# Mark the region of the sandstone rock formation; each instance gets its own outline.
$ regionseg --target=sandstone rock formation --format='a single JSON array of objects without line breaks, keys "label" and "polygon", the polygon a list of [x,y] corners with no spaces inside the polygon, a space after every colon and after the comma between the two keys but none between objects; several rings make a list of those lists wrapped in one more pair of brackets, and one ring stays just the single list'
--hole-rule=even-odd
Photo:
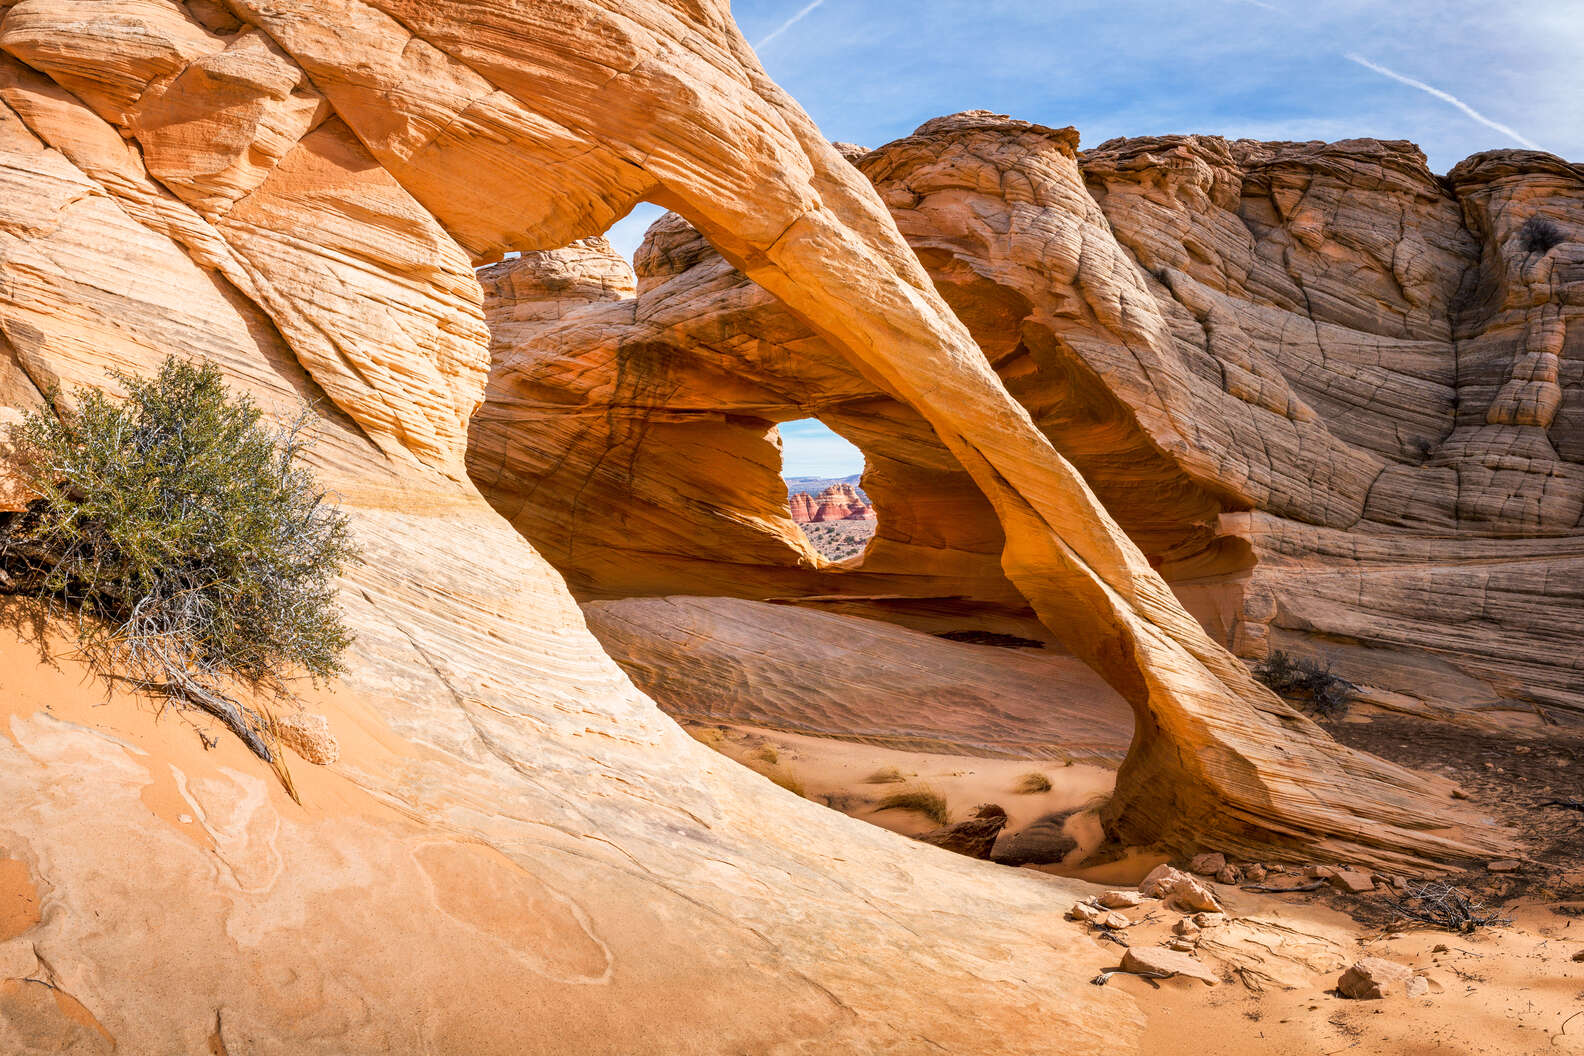
[{"label": "sandstone rock formation", "polygon": [[640,688],[676,718],[700,722],[727,722],[927,752],[988,756],[1093,760],[1120,764],[1132,733],[1124,700],[1079,660],[1041,650],[1009,650],[957,643],[874,619],[731,598],[675,596],[592,602],[583,606],[589,628]]},{"label": "sandstone rock formation", "polygon": [[[1264,144],[1194,137],[1117,141],[1075,156],[1072,135],[978,113],[931,122],[910,137],[857,158],[944,295],[1013,393],[1213,637],[1252,662],[1279,648],[1329,659],[1381,704],[1423,712],[1472,714],[1493,707],[1561,718],[1584,713],[1578,621],[1556,621],[1554,611],[1584,612],[1576,587],[1583,536],[1565,499],[1573,472],[1562,394],[1544,432],[1555,458],[1470,456],[1458,430],[1479,429],[1487,447],[1542,434],[1505,411],[1487,413],[1495,352],[1516,330],[1502,297],[1547,306],[1537,317],[1565,319],[1576,296],[1576,236],[1581,194],[1578,170],[1543,155],[1504,151],[1469,161],[1441,182],[1408,143]],[[732,536],[741,566],[708,582],[721,593],[961,598],[972,608],[1006,607],[1009,580],[994,560],[1008,537],[959,461],[904,404],[718,257],[674,215],[657,224],[637,256],[637,302],[587,308],[521,346],[496,337],[491,395],[475,424],[474,465],[493,473],[502,435],[526,435],[512,405],[530,390],[582,421],[589,449],[606,450],[596,416],[675,421],[678,410],[721,412],[753,433],[813,413],[863,448],[880,529],[861,566],[809,578],[776,520],[727,509],[707,536]],[[695,580],[687,543],[664,542],[668,570],[634,574],[619,542],[590,527],[581,558],[547,547],[577,589],[594,596],[671,592]],[[485,489],[509,513],[514,472],[537,486],[561,476],[589,496],[627,483],[588,473],[588,459],[557,461],[548,475],[521,460]],[[719,468],[667,457],[632,429],[615,444],[628,455],[606,462],[683,478]],[[637,350],[657,367],[646,388],[614,393],[597,379],[635,370]],[[1505,229],[1487,218],[1481,172],[1504,182]],[[1550,260],[1542,280],[1502,279],[1497,261]],[[531,539],[556,538],[553,511],[516,520]],[[1505,499],[1546,480],[1561,505]],[[1147,785],[1139,754],[1122,786]]]},{"label": "sandstone rock formation", "polygon": [[[87,1009],[98,1045],[134,1052],[630,1051],[633,1036],[658,1051],[768,1051],[792,1038],[825,1051],[1044,1051],[1056,1034],[1072,1052],[1115,1051],[1137,1032],[1127,998],[1083,985],[1085,958],[1050,943],[1053,880],[989,868],[865,828],[723,764],[690,741],[599,651],[556,572],[473,491],[523,459],[511,429],[469,430],[488,367],[497,377],[497,424],[539,416],[573,465],[591,442],[632,479],[654,416],[610,414],[587,444],[579,380],[533,389],[489,357],[477,263],[593,237],[644,198],[674,208],[827,347],[839,371],[882,393],[908,435],[993,510],[996,534],[949,576],[982,581],[1000,551],[1006,586],[1128,699],[1138,720],[1113,819],[1121,835],[1232,847],[1281,840],[1377,859],[1449,854],[1496,841],[1440,830],[1452,819],[1435,783],[1340,748],[1258,686],[1194,621],[997,374],[902,237],[874,188],[765,75],[720,0],[429,2],[396,0],[6,0],[0,7],[0,373],[9,407],[106,381],[107,368],[146,372],[169,353],[209,357],[272,415],[313,400],[325,431],[315,465],[348,506],[369,560],[346,578],[344,599],[358,636],[341,708],[315,703],[333,721],[364,724],[386,753],[343,752],[335,794],[356,805],[330,824],[296,814],[258,776],[194,756],[175,769],[125,738],[47,716],[37,695],[0,738],[6,854],[26,863],[43,898],[42,920],[5,951],[8,1046],[40,1051],[41,986]],[[1099,414],[1073,458],[1122,459],[1167,506],[1166,536],[1182,527],[1180,504],[1217,514],[1210,496],[1316,502],[1334,518],[1359,496],[1284,496],[1279,472],[1252,457],[1218,475],[1226,453],[1175,432],[1228,401],[1188,382],[1152,288],[1086,200],[1069,135],[977,117],[938,124],[886,160],[897,172],[951,140],[950,194],[1008,185],[1016,233],[1049,248],[1035,279],[1155,382],[1132,413]],[[1571,421],[1550,365],[1561,315],[1535,298],[1568,284],[1568,252],[1552,247],[1517,269],[1487,261],[1476,302],[1525,333],[1474,358],[1504,376],[1483,427],[1469,420],[1445,459],[1470,503],[1403,498],[1416,519],[1483,523],[1522,506],[1526,525],[1560,531],[1571,501],[1564,471],[1542,488],[1545,425]],[[1347,481],[1369,460],[1326,440],[1256,363],[1232,382]],[[1498,158],[1465,174],[1502,246],[1531,198]],[[767,465],[775,443],[757,415],[737,419],[712,405],[675,411],[717,425],[721,450]],[[667,345],[638,343],[636,369],[598,376],[574,356],[564,370],[642,392],[665,380]],[[772,567],[798,546],[781,489],[761,489],[773,535]],[[148,810],[143,795],[199,803],[202,837]],[[555,297],[622,296],[619,268],[591,285],[576,267]],[[998,178],[1017,154],[1029,157],[1027,181]],[[570,493],[516,491],[521,508]],[[412,957],[429,948],[461,951],[440,963]],[[1423,288],[1408,256],[1398,286]],[[929,165],[906,179],[928,192]],[[1566,198],[1565,170],[1545,184]]]},{"label": "sandstone rock formation", "polygon": [[872,507],[859,496],[851,484],[836,484],[822,491],[816,498],[816,508],[810,520],[816,522],[839,520],[871,520],[875,518]]},{"label": "sandstone rock formation", "polygon": [[843,520],[873,520],[875,516],[873,509],[850,484],[838,483],[825,488],[816,495],[800,492],[792,494],[789,498],[790,516],[794,522],[801,524]]},{"label": "sandstone rock formation", "polygon": [[[344,682],[314,705],[341,741],[342,759],[297,809],[231,744],[207,754],[176,716],[160,723],[120,697],[118,727],[86,705],[103,697],[64,658],[58,671],[7,641],[0,748],[0,844],[39,892],[39,922],[0,941],[0,1050],[322,1053],[630,1051],[633,1037],[658,1051],[767,1051],[796,1037],[829,1052],[984,1048],[983,1031],[953,1011],[961,999],[998,1017],[1001,1051],[1034,1053],[1059,1029],[1077,1051],[1101,1052],[1137,1033],[1128,1001],[1083,990],[1084,957],[1051,947],[1051,879],[996,872],[804,803],[694,744],[603,655],[555,571],[475,493],[462,468],[466,421],[481,398],[488,349],[473,261],[509,247],[535,250],[597,232],[661,181],[748,201],[720,182],[733,166],[813,167],[789,132],[808,123],[763,77],[721,6],[639,4],[620,17],[594,6],[323,3],[228,4],[163,0],[21,0],[0,5],[0,370],[7,408],[37,404],[46,389],[109,385],[107,369],[149,372],[169,353],[208,357],[274,416],[314,400],[322,420],[313,464],[349,510],[368,560],[346,578],[343,600],[358,637]],[[719,136],[749,153],[733,162],[686,157],[708,113]],[[758,171],[738,174],[793,209],[815,200]],[[920,935],[943,955],[911,971]],[[740,216],[741,238],[764,240],[760,221]],[[675,149],[640,148],[627,133],[676,143]],[[665,99],[698,104],[667,116]]]},{"label": "sandstone rock formation", "polygon": [[815,519],[817,508],[814,498],[809,493],[800,492],[789,495],[789,511],[793,521],[800,524],[812,523]]},{"label": "sandstone rock formation", "polygon": [[914,836],[919,841],[970,857],[988,859],[992,848],[1008,821],[1008,815],[1004,809],[994,804],[983,804],[976,808],[971,818]]},{"label": "sandstone rock formation", "polygon": [[[1482,415],[1490,370],[1463,356],[1471,332],[1490,348],[1514,327],[1474,305],[1483,221],[1465,219],[1458,194],[1432,177],[1409,144],[1260,144],[1191,137],[1112,142],[1079,157],[1088,196],[1095,199],[1173,326],[1175,390],[1196,403],[1178,417],[1196,433],[1189,450],[1220,496],[1162,460],[1147,436],[1123,454],[1094,416],[1156,403],[1145,374],[1097,334],[1077,345],[1091,365],[1076,373],[1058,354],[1091,323],[1049,299],[1050,275],[1038,244],[1017,233],[956,233],[965,199],[983,211],[1008,206],[952,171],[963,140],[936,130],[860,157],[940,288],[1009,384],[1210,632],[1252,662],[1275,648],[1329,659],[1385,704],[1429,713],[1546,712],[1561,720],[1583,708],[1576,624],[1551,614],[1584,609],[1577,592],[1580,531],[1539,528],[1517,509],[1505,522],[1403,520],[1384,497],[1407,487],[1449,497],[1459,487],[1429,459],[1431,440],[1452,430],[1453,394],[1467,388]],[[728,283],[724,263],[673,215],[656,224],[638,255],[641,327],[626,328],[590,309],[572,341],[550,333],[535,353],[541,363],[589,356],[594,335],[666,346],[668,391],[731,414],[766,413],[773,419],[814,410],[865,447],[883,523],[859,575],[828,576],[803,592],[910,593],[1005,605],[996,518],[946,452],[899,407],[838,363],[837,355],[740,276]],[[1547,247],[1565,280],[1579,193],[1575,170],[1538,155],[1503,153],[1509,185],[1531,166],[1545,209],[1509,221],[1513,239]],[[576,586],[611,595],[675,590],[683,578],[655,584],[620,568],[621,544],[585,547],[586,560],[549,550]],[[761,564],[773,521],[731,515],[730,506],[713,528]],[[1311,405],[1295,420],[1262,409],[1255,387],[1233,382],[1248,355],[1260,356],[1261,385]],[[1191,274],[1177,275],[1170,290],[1153,275],[1186,264],[1224,300],[1217,325],[1193,321]],[[753,403],[737,403],[696,351],[737,349],[736,388],[753,379]],[[1420,310],[1385,297],[1393,254],[1414,262]],[[1276,215],[1279,200],[1310,195],[1295,229],[1325,252],[1311,252]],[[1572,451],[1563,401],[1549,434],[1559,453]],[[1410,249],[1381,233],[1387,216],[1403,216]],[[679,459],[658,466],[663,476],[713,472]],[[738,575],[736,592],[773,591],[762,575]],[[541,515],[518,523],[533,539],[549,535]],[[1023,181],[1042,177],[1028,157],[1011,162]],[[1565,479],[1573,462],[1567,463],[1523,479]],[[1547,295],[1560,312],[1571,302],[1565,283]],[[531,369],[498,337],[495,356]],[[774,541],[785,569],[803,555]],[[667,558],[694,576],[684,545]],[[1363,254],[1346,268],[1327,254]],[[1021,143],[1017,122],[1000,136]],[[507,306],[489,297],[492,317]]]}]

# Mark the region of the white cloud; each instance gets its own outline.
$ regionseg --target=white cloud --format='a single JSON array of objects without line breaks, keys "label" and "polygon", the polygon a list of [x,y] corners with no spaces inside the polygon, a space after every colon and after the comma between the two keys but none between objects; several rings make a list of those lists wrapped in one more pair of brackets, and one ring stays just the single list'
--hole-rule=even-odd
[{"label": "white cloud", "polygon": [[825,3],[825,0],[813,0],[802,8],[772,31],[754,44],[755,51],[760,50]]},{"label": "white cloud", "polygon": [[1510,138],[1521,145],[1537,150],[1545,149],[1512,128],[1487,117],[1454,95],[1418,80],[1399,73],[1389,68],[1371,61],[1354,52],[1349,52],[1344,56],[1351,62],[1398,82],[1426,93],[1456,107],[1472,119]]}]

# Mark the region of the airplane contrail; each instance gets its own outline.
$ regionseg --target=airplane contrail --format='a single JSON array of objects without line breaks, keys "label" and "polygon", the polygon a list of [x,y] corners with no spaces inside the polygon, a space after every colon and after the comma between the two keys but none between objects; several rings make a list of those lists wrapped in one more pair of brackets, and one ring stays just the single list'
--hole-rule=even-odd
[{"label": "airplane contrail", "polygon": [[754,44],[755,51],[761,49],[824,4],[826,0],[813,0],[798,11],[779,26]]},{"label": "airplane contrail", "polygon": [[1545,149],[1512,128],[1485,116],[1452,94],[1373,62],[1354,52],[1347,52],[1345,58],[1354,63],[1388,78],[1426,93],[1456,107],[1472,119],[1509,137],[1520,144],[1535,150]]}]

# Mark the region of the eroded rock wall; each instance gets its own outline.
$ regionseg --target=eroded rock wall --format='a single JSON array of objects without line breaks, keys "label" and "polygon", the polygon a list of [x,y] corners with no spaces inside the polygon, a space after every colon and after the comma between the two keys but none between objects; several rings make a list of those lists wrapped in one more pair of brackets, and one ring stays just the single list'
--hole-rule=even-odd
[{"label": "eroded rock wall", "polygon": [[[1271,144],[1188,136],[1116,141],[1078,155],[1075,135],[977,113],[942,119],[874,152],[849,152],[1005,384],[1210,632],[1251,662],[1279,649],[1332,660],[1386,703],[1418,710],[1580,713],[1584,702],[1577,623],[1553,614],[1584,611],[1572,586],[1584,541],[1573,499],[1580,466],[1574,416],[1584,375],[1566,335],[1578,307],[1584,189],[1578,170],[1546,155],[1503,151],[1469,160],[1443,181],[1410,143]],[[863,447],[880,530],[859,571],[824,575],[804,592],[953,594],[976,601],[998,597],[1001,524],[961,466],[904,405],[862,379],[671,215],[656,224],[636,256],[638,299],[583,308],[527,333],[494,325],[515,303],[492,292],[486,301],[495,337],[491,393],[475,424],[475,472],[496,473],[501,434],[522,439],[510,471],[553,492],[576,480],[582,498],[644,485],[609,474],[602,416],[637,423],[751,410],[765,423],[814,412]],[[608,596],[685,589],[691,579],[638,576],[650,543],[546,502],[515,519],[581,590]],[[767,516],[737,517],[744,508],[726,491],[709,515],[739,564],[799,561]],[[558,462],[515,405],[532,392],[546,420],[577,418],[589,457]],[[710,464],[633,439],[633,459],[702,488],[737,452],[729,447]],[[664,359],[663,380],[641,390],[615,390],[598,380],[643,360]],[[752,596],[767,584],[744,574],[717,576],[722,592]],[[659,544],[679,567],[709,544],[684,538]],[[510,478],[481,481],[498,508],[515,511]],[[767,492],[773,468],[760,458],[749,475]],[[585,542],[577,557],[553,541],[575,535]]]}]

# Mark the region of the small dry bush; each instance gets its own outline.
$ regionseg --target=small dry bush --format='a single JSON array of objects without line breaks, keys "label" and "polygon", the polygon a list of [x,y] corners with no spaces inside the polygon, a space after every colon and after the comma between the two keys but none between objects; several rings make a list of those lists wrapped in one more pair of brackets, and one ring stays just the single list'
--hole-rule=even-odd
[{"label": "small dry bush", "polygon": [[768,764],[777,764],[780,759],[779,752],[775,746],[768,743],[759,745],[751,754],[753,758]]},{"label": "small dry bush", "polygon": [[879,784],[900,783],[904,781],[905,777],[899,769],[893,766],[877,769],[863,780],[868,784]]},{"label": "small dry bush", "polygon": [[772,782],[800,797],[807,798],[806,788],[793,771],[777,767],[772,767],[762,772]]},{"label": "small dry bush", "polygon": [[1299,701],[1301,705],[1323,717],[1336,718],[1345,714],[1358,691],[1357,685],[1332,673],[1330,663],[1323,666],[1316,661],[1291,656],[1278,649],[1253,669],[1254,676],[1279,695]]},{"label": "small dry bush", "polygon": [[1566,240],[1566,235],[1559,226],[1547,218],[1534,214],[1528,218],[1520,229],[1520,244],[1525,253],[1545,253]]},{"label": "small dry bush", "polygon": [[1017,794],[1042,794],[1052,790],[1052,782],[1046,774],[1038,772],[1030,772],[1021,776],[1014,786],[1013,791]]},{"label": "small dry bush", "polygon": [[685,726],[685,731],[694,739],[705,746],[718,750],[726,742],[726,733],[718,727],[706,726]]},{"label": "small dry bush", "polygon": [[911,810],[922,814],[942,826],[949,824],[949,813],[946,799],[930,786],[922,785],[897,791],[883,798],[877,807],[878,811],[897,809]]},{"label": "small dry bush", "polygon": [[[47,408],[30,414],[11,432],[19,478],[38,497],[22,514],[0,515],[0,589],[38,599],[74,622],[82,654],[99,674],[219,717],[263,759],[271,761],[275,731],[262,699],[291,700],[288,681],[305,675],[317,682],[336,676],[351,638],[337,601],[336,577],[357,555],[347,521],[298,460],[308,441],[309,409],[283,430],[271,427],[247,397],[231,395],[218,368],[170,357],[153,377],[113,374],[128,394],[118,401],[93,388],[77,393],[75,412],[65,417]],[[231,696],[231,685],[255,692],[258,711]]]}]

